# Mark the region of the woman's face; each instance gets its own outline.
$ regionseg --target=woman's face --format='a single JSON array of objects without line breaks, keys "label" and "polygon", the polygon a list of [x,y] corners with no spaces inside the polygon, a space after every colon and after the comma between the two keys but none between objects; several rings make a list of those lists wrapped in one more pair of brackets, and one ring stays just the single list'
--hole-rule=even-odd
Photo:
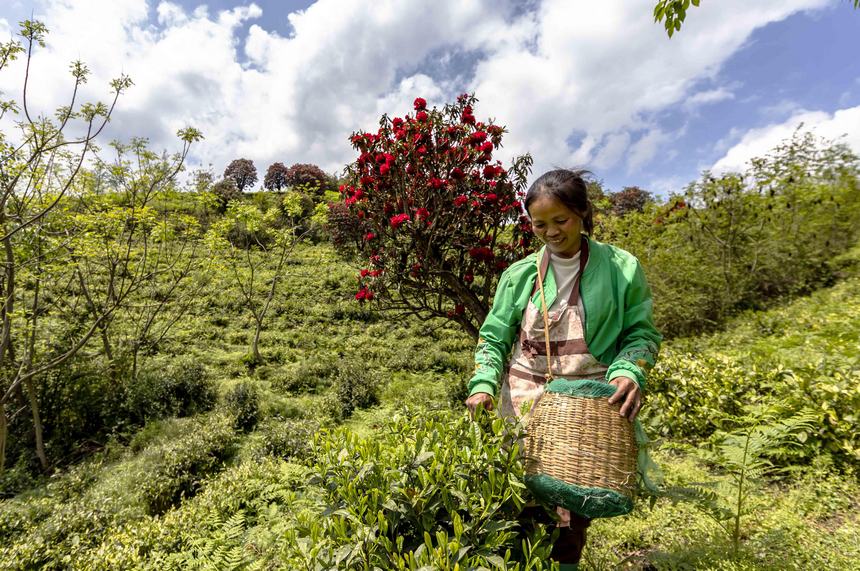
[{"label": "woman's face", "polygon": [[563,257],[572,257],[578,252],[581,244],[581,234],[583,229],[582,218],[558,200],[548,195],[541,195],[531,203],[528,210],[534,232],[547,246],[551,253]]}]

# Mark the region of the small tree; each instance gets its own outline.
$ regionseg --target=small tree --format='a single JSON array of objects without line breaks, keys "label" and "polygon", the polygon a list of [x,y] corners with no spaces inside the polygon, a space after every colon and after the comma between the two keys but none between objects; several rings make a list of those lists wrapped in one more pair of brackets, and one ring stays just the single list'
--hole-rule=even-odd
[{"label": "small tree", "polygon": [[289,170],[282,162],[276,162],[269,166],[264,179],[263,186],[266,190],[273,191],[279,191],[288,185],[288,174]]},{"label": "small tree", "polygon": [[291,187],[302,186],[316,189],[316,193],[321,195],[325,189],[329,187],[329,176],[317,166],[312,164],[294,164],[289,169],[286,178],[287,185]]},{"label": "small tree", "polygon": [[616,193],[611,193],[609,199],[612,205],[612,212],[618,216],[622,216],[630,212],[642,212],[646,204],[653,201],[652,195],[648,192],[636,186],[629,186]]},{"label": "small tree", "polygon": [[301,238],[292,227],[283,227],[279,222],[281,215],[277,207],[262,211],[255,205],[234,201],[229,204],[224,217],[208,229],[206,239],[214,265],[223,265],[222,274],[240,291],[244,307],[250,312],[255,324],[255,329],[250,348],[249,360],[254,366],[263,362],[259,349],[261,333],[279,285],[284,282],[284,269],[289,256]]},{"label": "small tree", "polygon": [[347,183],[341,186],[343,204],[333,207],[329,222],[340,241],[339,251],[363,263],[356,300],[379,300],[380,307],[408,312],[425,318],[434,316],[452,319],[475,338],[487,314],[498,277],[509,264],[529,252],[531,236],[527,218],[522,214],[521,198],[532,161],[529,155],[516,158],[507,170],[492,153],[501,146],[503,127],[478,121],[472,111],[476,98],[465,94],[442,109],[427,110],[424,99],[415,99],[415,114],[400,118],[382,117],[377,133],[356,132],[350,139],[360,156],[347,167]]},{"label": "small tree", "polygon": [[224,179],[228,179],[233,181],[237,189],[242,192],[246,189],[250,189],[258,181],[257,171],[252,160],[241,158],[232,161],[225,170],[223,175]]},{"label": "small tree", "polygon": [[221,213],[225,212],[229,203],[233,200],[241,199],[242,193],[236,185],[234,180],[229,178],[225,178],[211,186],[212,192],[217,200],[218,210]]}]

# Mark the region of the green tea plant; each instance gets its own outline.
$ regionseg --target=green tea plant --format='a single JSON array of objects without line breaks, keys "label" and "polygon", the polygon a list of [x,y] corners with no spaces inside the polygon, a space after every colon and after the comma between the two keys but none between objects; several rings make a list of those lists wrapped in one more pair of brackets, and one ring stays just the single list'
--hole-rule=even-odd
[{"label": "green tea plant", "polygon": [[321,432],[315,441],[315,478],[311,481],[322,487],[324,504],[323,518],[300,524],[292,541],[305,546],[305,556],[323,567],[358,569],[416,569],[425,565],[440,569],[472,568],[545,569],[550,547],[550,536],[541,526],[525,538],[517,518],[527,499],[518,447],[523,430],[496,416],[481,415],[478,424],[469,420],[468,415],[414,410],[398,416],[376,436],[364,439],[345,429]]}]

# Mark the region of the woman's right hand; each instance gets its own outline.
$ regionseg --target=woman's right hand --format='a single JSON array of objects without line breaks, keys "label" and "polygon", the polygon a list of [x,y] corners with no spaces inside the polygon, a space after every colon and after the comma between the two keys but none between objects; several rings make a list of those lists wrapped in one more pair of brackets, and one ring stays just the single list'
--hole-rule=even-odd
[{"label": "woman's right hand", "polygon": [[489,411],[493,409],[493,399],[491,395],[487,393],[480,392],[472,395],[465,401],[466,406],[467,406],[472,418],[474,418],[477,408],[483,405],[484,409]]}]

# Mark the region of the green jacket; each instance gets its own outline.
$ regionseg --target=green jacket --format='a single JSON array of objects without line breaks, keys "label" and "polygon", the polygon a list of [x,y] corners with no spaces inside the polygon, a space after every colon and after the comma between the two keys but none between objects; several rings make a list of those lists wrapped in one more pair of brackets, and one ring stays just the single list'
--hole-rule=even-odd
[{"label": "green jacket", "polygon": [[[582,236],[589,241],[589,257],[581,279],[580,289],[585,315],[585,341],[590,353],[609,368],[605,377],[608,382],[619,376],[627,376],[633,379],[644,389],[647,371],[654,365],[662,338],[655,328],[652,317],[652,295],[639,262],[633,255],[619,248]],[[476,369],[468,385],[470,395],[481,392],[497,396],[500,378],[507,367],[513,341],[518,338],[520,322],[536,279],[538,254],[543,255],[543,249],[513,264],[505,270],[499,281],[493,305],[481,328],[475,356]],[[546,303],[551,306],[557,295],[557,285],[550,265],[544,283]],[[532,302],[540,308],[540,292],[535,292]]]}]

